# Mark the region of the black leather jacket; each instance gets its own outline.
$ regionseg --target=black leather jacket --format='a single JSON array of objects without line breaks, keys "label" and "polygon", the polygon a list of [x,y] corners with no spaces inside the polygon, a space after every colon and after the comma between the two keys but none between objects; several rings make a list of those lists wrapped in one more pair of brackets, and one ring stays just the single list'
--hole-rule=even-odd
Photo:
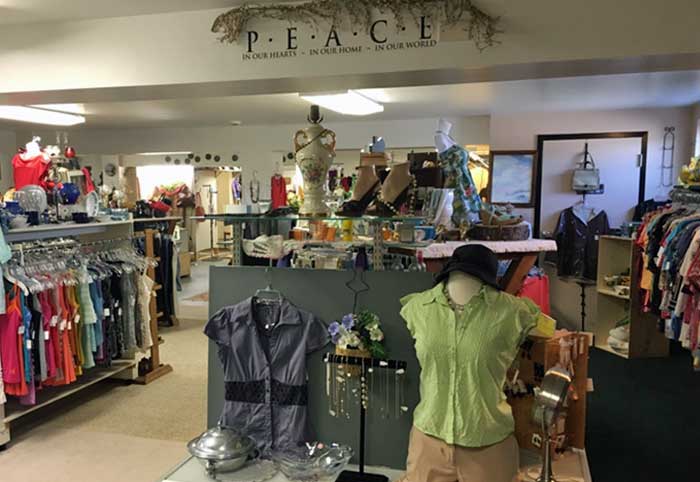
[{"label": "black leather jacket", "polygon": [[573,208],[570,207],[561,212],[554,235],[557,243],[557,259],[558,275],[564,277],[573,277],[593,280],[597,279],[598,241],[598,236],[608,234],[610,230],[607,214],[602,210],[586,223],[574,214]]}]

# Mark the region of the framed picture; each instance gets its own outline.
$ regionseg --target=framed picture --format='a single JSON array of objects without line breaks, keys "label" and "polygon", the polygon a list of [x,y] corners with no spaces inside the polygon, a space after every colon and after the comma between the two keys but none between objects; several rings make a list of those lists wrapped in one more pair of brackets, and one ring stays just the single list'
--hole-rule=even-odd
[{"label": "framed picture", "polygon": [[490,151],[490,163],[488,193],[488,200],[494,204],[511,204],[516,207],[534,207],[535,202],[537,151],[527,150],[517,151]]}]

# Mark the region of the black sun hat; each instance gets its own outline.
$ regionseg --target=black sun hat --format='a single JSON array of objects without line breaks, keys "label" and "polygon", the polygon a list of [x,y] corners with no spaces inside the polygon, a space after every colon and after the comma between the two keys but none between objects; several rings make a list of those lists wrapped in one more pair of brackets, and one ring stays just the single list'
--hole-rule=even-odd
[{"label": "black sun hat", "polygon": [[497,289],[501,289],[498,283],[497,277],[498,269],[498,260],[494,252],[482,245],[474,244],[462,246],[456,249],[451,257],[441,271],[436,275],[435,280],[436,285],[447,279],[450,273],[457,271],[471,275],[479,279],[488,285]]}]

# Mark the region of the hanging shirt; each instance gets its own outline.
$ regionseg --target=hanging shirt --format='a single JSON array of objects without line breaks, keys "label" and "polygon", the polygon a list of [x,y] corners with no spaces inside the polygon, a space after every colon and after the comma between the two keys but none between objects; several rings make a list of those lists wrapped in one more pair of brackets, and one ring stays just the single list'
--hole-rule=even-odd
[{"label": "hanging shirt", "polygon": [[[0,315],[0,359],[2,360],[3,374],[3,379],[6,384],[19,384],[21,375],[20,364],[20,354],[18,350],[21,348],[17,341],[22,323],[23,325],[22,315],[18,308],[9,309],[6,314]],[[7,307],[15,307],[13,305]]]},{"label": "hanging shirt", "polygon": [[225,391],[225,404],[219,421],[225,426],[241,430],[256,441],[265,456],[274,448],[294,447],[298,442],[314,440],[307,413],[308,393],[306,363],[307,355],[325,346],[329,341],[327,327],[314,315],[298,308],[285,299],[277,306],[258,305],[252,297],[240,303],[221,309],[211,317],[204,330],[205,334],[217,344],[219,357],[224,369]]},{"label": "hanging shirt", "polygon": [[550,315],[549,283],[549,279],[547,275],[537,275],[526,277],[520,290],[517,296],[524,298],[528,298],[538,305],[544,314]]},{"label": "hanging shirt", "polygon": [[450,307],[441,283],[430,290],[406,296],[401,301],[403,307],[401,313],[415,342],[417,356],[421,367],[420,384],[421,400],[414,413],[414,426],[422,432],[442,440],[448,444],[466,447],[483,447],[501,442],[514,432],[514,419],[503,388],[507,372],[518,354],[520,346],[530,331],[537,326],[540,311],[531,300],[518,298],[486,286],[466,304],[459,318]]},{"label": "hanging shirt", "polygon": [[597,276],[598,242],[598,236],[608,234],[610,230],[607,214],[603,210],[588,220],[583,220],[575,214],[574,209],[570,207],[561,212],[554,235],[557,245],[557,259],[558,275],[564,277],[571,277],[595,280]]},{"label": "hanging shirt", "polygon": [[12,160],[14,175],[15,190],[19,190],[23,187],[29,185],[38,185],[44,187],[50,166],[50,162],[43,153],[35,157],[25,159],[23,154],[16,154]]},{"label": "hanging shirt", "polygon": [[275,209],[287,206],[287,201],[286,182],[283,176],[276,175],[272,177],[271,182],[272,209]]},{"label": "hanging shirt", "polygon": [[140,318],[142,321],[140,329],[140,341],[139,348],[144,352],[152,346],[153,342],[151,332],[151,327],[150,304],[153,294],[154,281],[145,273],[138,276],[139,293],[138,298],[138,309],[140,313]]}]

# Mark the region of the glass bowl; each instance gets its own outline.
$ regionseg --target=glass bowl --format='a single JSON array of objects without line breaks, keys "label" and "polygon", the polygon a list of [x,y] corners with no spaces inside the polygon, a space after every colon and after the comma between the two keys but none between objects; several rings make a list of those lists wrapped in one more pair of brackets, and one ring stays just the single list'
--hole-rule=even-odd
[{"label": "glass bowl", "polygon": [[37,185],[27,185],[15,192],[16,199],[19,203],[21,208],[25,211],[35,211],[41,213],[47,209],[47,198],[46,193],[42,187]]},{"label": "glass bowl", "polygon": [[286,449],[273,451],[271,457],[277,469],[285,475],[290,481],[315,481],[334,480],[337,475],[346,468],[353,455],[352,449],[348,446],[334,444],[330,445],[319,443],[312,443]]}]

